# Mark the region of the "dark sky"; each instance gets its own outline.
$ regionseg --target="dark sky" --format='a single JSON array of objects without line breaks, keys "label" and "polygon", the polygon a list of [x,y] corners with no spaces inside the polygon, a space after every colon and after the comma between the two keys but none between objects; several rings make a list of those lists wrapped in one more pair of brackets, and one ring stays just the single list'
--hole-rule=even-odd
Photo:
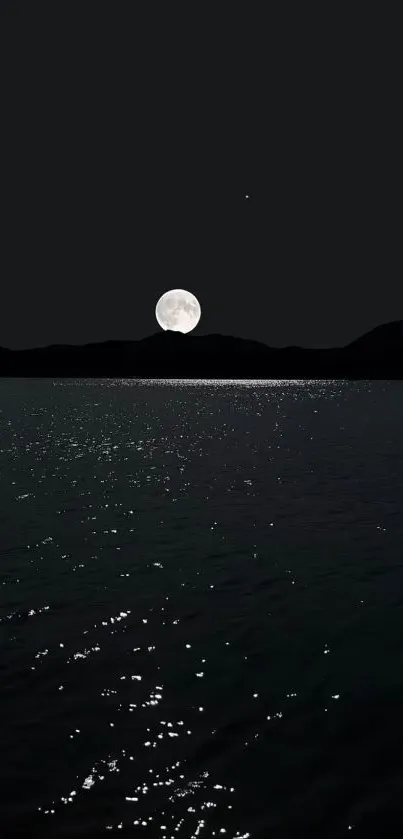
[{"label": "dark sky", "polygon": [[154,313],[157,297],[170,288],[187,288],[199,298],[203,314],[195,333],[219,332],[258,339],[270,345],[336,346],[345,344],[382,322],[403,318],[402,269],[402,168],[400,27],[391,9],[370,3],[354,12],[343,4],[311,8],[303,4],[183,4],[58,0],[0,1],[1,149],[0,345],[18,348],[51,344],[140,338],[159,330]]}]

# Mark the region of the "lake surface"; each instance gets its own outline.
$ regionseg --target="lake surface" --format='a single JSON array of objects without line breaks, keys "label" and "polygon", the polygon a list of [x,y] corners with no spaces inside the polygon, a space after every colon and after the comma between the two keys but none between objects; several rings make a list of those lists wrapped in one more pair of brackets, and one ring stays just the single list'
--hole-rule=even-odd
[{"label": "lake surface", "polygon": [[0,818],[1,836],[78,837],[118,834],[171,839],[321,837],[403,836],[403,382],[135,382],[127,380],[0,380],[0,707],[1,713]]}]

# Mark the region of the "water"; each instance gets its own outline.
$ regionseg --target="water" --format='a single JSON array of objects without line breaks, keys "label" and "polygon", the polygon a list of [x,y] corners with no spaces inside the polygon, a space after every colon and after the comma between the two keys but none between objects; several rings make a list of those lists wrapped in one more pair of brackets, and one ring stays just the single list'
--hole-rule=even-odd
[{"label": "water", "polygon": [[190,838],[402,836],[403,578],[403,384],[399,382],[262,382],[242,383],[0,380],[0,593],[0,706],[1,712],[0,821],[2,836],[81,837],[108,834]]}]

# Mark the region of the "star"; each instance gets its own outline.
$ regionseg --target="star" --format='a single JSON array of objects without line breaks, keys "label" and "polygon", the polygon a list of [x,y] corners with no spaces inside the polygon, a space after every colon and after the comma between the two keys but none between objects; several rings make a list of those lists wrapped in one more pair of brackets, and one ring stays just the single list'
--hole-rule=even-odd
[{"label": "star", "polygon": [[249,199],[250,197],[247,193],[245,196],[246,199]]}]

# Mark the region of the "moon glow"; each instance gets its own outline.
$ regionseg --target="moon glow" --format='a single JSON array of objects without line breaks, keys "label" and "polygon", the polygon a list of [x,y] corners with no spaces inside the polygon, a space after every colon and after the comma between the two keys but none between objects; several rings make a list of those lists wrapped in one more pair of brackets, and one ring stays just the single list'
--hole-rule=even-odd
[{"label": "moon glow", "polygon": [[190,292],[183,289],[172,289],[163,294],[159,299],[156,305],[155,313],[158,324],[165,330],[179,331],[183,333],[187,333],[194,329],[200,319],[201,313],[200,305],[196,297]]}]

